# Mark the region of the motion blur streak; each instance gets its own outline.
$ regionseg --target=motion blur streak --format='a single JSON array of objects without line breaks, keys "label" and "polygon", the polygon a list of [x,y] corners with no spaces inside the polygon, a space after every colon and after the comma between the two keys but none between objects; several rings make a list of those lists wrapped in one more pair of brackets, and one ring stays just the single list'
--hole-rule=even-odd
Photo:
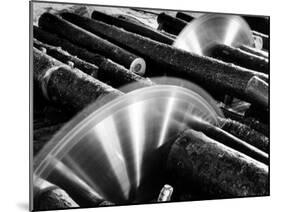
[{"label": "motion blur streak", "polygon": [[129,106],[128,112],[129,112],[131,133],[132,139],[132,143],[134,147],[135,159],[135,167],[137,188],[140,184],[141,167],[143,152],[143,144],[145,140],[145,135],[144,126],[145,124],[144,119],[145,117],[143,113],[144,113],[144,109],[145,105],[144,102],[138,102]]},{"label": "motion blur streak", "polygon": [[112,116],[109,116],[109,117],[95,126],[94,130],[97,137],[101,142],[99,142],[103,145],[103,149],[105,152],[105,154],[109,156],[108,158],[110,162],[111,167],[114,173],[116,178],[118,179],[119,185],[122,189],[124,196],[125,194],[125,199],[128,199],[129,195],[130,186],[130,182],[125,164],[124,158],[122,155],[121,151],[120,142],[116,128]]},{"label": "motion blur streak", "polygon": [[173,97],[173,93],[172,96],[169,98],[166,109],[164,116],[164,118],[163,127],[162,127],[158,143],[157,148],[163,145],[165,137],[168,127],[169,122],[171,118],[172,112],[173,111],[176,99]]}]

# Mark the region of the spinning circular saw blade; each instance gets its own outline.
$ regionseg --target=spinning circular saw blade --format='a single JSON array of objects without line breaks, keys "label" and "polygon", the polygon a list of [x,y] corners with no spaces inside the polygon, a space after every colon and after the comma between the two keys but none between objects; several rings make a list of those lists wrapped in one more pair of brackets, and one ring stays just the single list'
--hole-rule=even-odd
[{"label": "spinning circular saw blade", "polygon": [[155,80],[158,84],[153,86],[135,89],[139,86],[128,86],[134,90],[110,101],[108,99],[96,102],[76,117],[55,136],[40,152],[35,158],[34,177],[48,180],[65,189],[71,188],[71,192],[75,192],[83,198],[83,193],[94,193],[98,197],[118,204],[127,203],[138,203],[151,200],[157,196],[163,184],[159,178],[161,171],[162,149],[168,143],[180,132],[187,128],[190,119],[195,118],[217,125],[217,116],[221,115],[219,110],[210,96],[200,88],[192,83],[183,80],[166,78],[162,80]]},{"label": "spinning circular saw blade", "polygon": [[200,17],[191,22],[184,28],[177,38],[173,45],[177,48],[185,50],[200,55],[210,56],[210,51],[212,47],[218,43],[223,44],[234,47],[238,47],[242,45],[254,46],[254,40],[251,29],[246,22],[239,16],[232,15],[214,14],[208,14]]}]

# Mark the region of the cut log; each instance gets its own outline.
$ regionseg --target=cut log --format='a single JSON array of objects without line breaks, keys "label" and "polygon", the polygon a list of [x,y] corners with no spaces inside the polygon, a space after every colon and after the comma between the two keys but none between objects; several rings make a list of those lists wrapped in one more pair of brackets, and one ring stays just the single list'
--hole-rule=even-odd
[{"label": "cut log", "polygon": [[251,47],[246,45],[243,45],[239,48],[242,50],[258,56],[262,57],[266,59],[268,59],[268,52],[254,48]]},{"label": "cut log", "polygon": [[123,94],[123,93],[101,82],[86,74],[78,69],[74,69],[60,62],[33,47],[33,71],[35,80],[40,83],[43,93],[47,99],[62,106],[67,110],[74,112],[77,112],[96,100],[96,99],[106,95],[110,95],[113,97],[117,97]]},{"label": "cut log", "polygon": [[72,62],[74,66],[75,67],[79,69],[85,73],[95,78],[97,78],[98,72],[98,67],[92,64],[78,58],[61,49],[60,47],[57,47],[46,44],[43,43],[34,38],[33,43],[34,47],[35,47],[44,51],[44,48],[47,54],[62,62],[66,64],[72,64],[69,62]]},{"label": "cut log", "polygon": [[177,12],[176,17],[177,18],[178,18],[184,21],[189,22],[193,20],[194,18],[194,17],[185,13],[181,12]]},{"label": "cut log", "polygon": [[66,192],[57,186],[50,183],[45,180],[38,178],[34,183],[34,193],[35,195],[33,201],[33,210],[39,211],[44,210],[55,210],[64,209],[77,208],[80,206],[73,200],[72,200]]},{"label": "cut log", "polygon": [[140,76],[130,71],[124,67],[103,56],[99,54],[93,53],[70,42],[56,35],[35,26],[33,25],[34,37],[43,42],[55,46],[60,47],[70,53],[90,63],[94,64],[99,67],[98,75],[97,78],[102,81],[107,83],[114,87],[120,87],[132,82],[136,82],[142,86],[149,86],[153,84],[149,79]]},{"label": "cut log", "polygon": [[251,102],[255,102],[258,106],[260,106],[266,110],[269,108],[269,90],[268,83],[255,76],[249,80],[249,81],[246,88],[246,92],[251,99]]},{"label": "cut log", "polygon": [[159,30],[163,30],[174,35],[178,35],[187,24],[187,22],[182,20],[183,19],[176,18],[166,14],[166,13],[162,12],[164,13],[160,13],[157,18],[157,21],[159,25]]},{"label": "cut log", "polygon": [[218,117],[219,124],[221,128],[222,129],[227,132],[243,140],[261,150],[267,153],[269,153],[269,142],[268,137],[261,133],[244,124],[240,123],[237,121],[226,118],[222,118]]},{"label": "cut log", "polygon": [[202,133],[191,130],[186,130],[176,141],[172,146],[169,155],[167,165],[168,169],[175,180],[175,190],[179,189],[183,193],[189,193],[191,188],[201,193],[201,199],[220,198],[227,198],[251,196],[258,196],[269,195],[269,187],[268,166],[253,159],[210,138],[206,136]]},{"label": "cut log", "polygon": [[208,91],[212,89],[219,91],[223,90],[226,94],[230,94],[246,100],[250,99],[248,94],[245,91],[248,81],[254,76],[258,76],[265,80],[269,77],[265,74],[225,63],[221,61],[210,58],[204,57],[184,51],[162,43],[157,42],[141,36],[104,23],[87,18],[78,16],[74,14],[67,13],[67,15],[63,15],[64,18],[94,33],[102,35],[112,42],[114,42],[127,48],[135,51],[146,58],[164,66],[168,69],[168,75],[176,76],[191,80],[201,85]]},{"label": "cut log", "polygon": [[260,32],[268,35],[269,33],[269,16],[257,16],[243,15],[242,17],[246,20],[252,30]]},{"label": "cut log", "polygon": [[264,58],[244,51],[238,48],[235,48],[230,46],[219,44],[212,46],[211,50],[211,56],[213,57],[229,63],[233,63],[233,64],[264,73],[268,74],[269,72],[269,65],[268,60]]},{"label": "cut log", "polygon": [[269,50],[269,36],[259,32],[253,31],[253,35],[261,38],[262,40],[262,44],[263,42],[262,48],[266,50]]},{"label": "cut log", "polygon": [[97,36],[79,27],[74,25],[58,16],[48,13],[43,13],[39,19],[39,26],[51,32],[59,34],[61,36],[66,38],[72,42],[90,50],[97,53],[101,53],[103,55],[124,66],[133,72],[142,75],[145,73],[145,65],[146,67],[145,61],[141,58],[123,49],[118,46],[113,44],[108,41]]},{"label": "cut log", "polygon": [[157,199],[157,202],[164,202],[171,201],[171,197],[173,192],[173,187],[167,184],[165,184],[161,190]]},{"label": "cut log", "polygon": [[174,40],[167,36],[152,28],[146,27],[142,25],[130,22],[127,20],[122,19],[114,17],[98,11],[93,11],[92,15],[91,17],[96,20],[101,21],[108,24],[123,28],[124,29],[128,31],[133,32],[152,39],[169,45],[173,44]]},{"label": "cut log", "polygon": [[[221,128],[212,125],[207,122],[201,121],[203,120],[193,119],[189,119],[189,121],[188,126],[192,128],[191,129],[202,132],[207,136],[219,142],[248,156],[263,163],[267,164],[269,163],[268,154],[257,148],[257,146],[260,147],[264,147],[263,144],[265,143],[260,144],[259,142],[255,142],[254,140],[250,140],[250,142],[247,141],[250,139],[246,140],[240,140],[241,136],[239,137],[235,135],[231,134],[227,131],[225,131],[223,127]],[[268,149],[268,139],[267,141],[267,151]],[[228,130],[230,128],[224,127]],[[245,138],[246,136],[242,137]]]},{"label": "cut log", "polygon": [[258,120],[253,118],[254,117],[245,117],[238,114],[233,111],[231,111],[228,109],[224,107],[220,107],[225,117],[231,119],[240,123],[241,124],[245,125],[258,132],[266,136],[267,138],[269,135],[269,129],[268,125],[265,124]]}]

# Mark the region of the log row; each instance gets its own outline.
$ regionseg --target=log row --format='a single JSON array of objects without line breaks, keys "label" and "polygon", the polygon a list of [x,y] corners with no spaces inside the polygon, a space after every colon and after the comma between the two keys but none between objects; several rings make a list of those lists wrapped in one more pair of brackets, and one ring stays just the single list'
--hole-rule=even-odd
[{"label": "log row", "polygon": [[34,37],[44,43],[58,47],[60,47],[64,50],[75,56],[99,67],[98,75],[97,78],[102,81],[107,83],[116,88],[120,87],[132,82],[136,82],[142,86],[149,86],[153,84],[150,80],[142,77],[130,71],[121,65],[118,64],[107,58],[102,55],[91,52],[86,49],[72,43],[67,40],[60,37],[55,34],[34,26],[33,28],[34,32]]},{"label": "log row", "polygon": [[[41,26],[45,29],[51,32],[56,33],[66,38],[75,44],[79,45],[89,50],[94,52],[103,54],[103,55],[108,57],[114,61],[119,63],[123,65],[130,70],[142,76],[145,72],[145,67],[146,65],[143,59],[128,51],[123,49],[118,46],[113,44],[108,41],[97,36],[83,29],[64,20],[57,16],[53,16],[47,13],[43,13],[39,19],[39,26]],[[52,23],[52,28],[50,26],[45,22]]]},{"label": "log row", "polygon": [[239,114],[224,107],[220,107],[225,117],[244,125],[249,127],[254,130],[266,136],[267,138],[269,135],[269,126],[265,124],[259,120],[256,119],[252,117],[245,117]]},{"label": "log row", "polygon": [[112,98],[117,97],[123,94],[123,93],[97,80],[85,73],[76,68],[72,68],[69,66],[62,63],[47,55],[41,51],[33,47],[33,67],[34,79],[41,85],[42,91],[46,98],[55,103],[64,107],[65,109],[75,113],[79,111],[97,99],[110,94]]},{"label": "log row", "polygon": [[[33,41],[33,46],[37,48],[38,49],[40,49],[49,55],[58,60],[73,67],[75,66],[77,68],[81,70],[87,74],[91,76],[96,78],[98,74],[98,67],[92,64],[80,59],[76,57],[71,55],[59,47],[55,47],[47,44],[45,44],[35,39]],[[70,63],[72,62],[73,64]]]},{"label": "log row", "polygon": [[[222,90],[229,94],[246,100],[251,99],[246,91],[246,89],[248,82],[253,76],[257,76],[267,81],[269,77],[265,74],[236,66],[230,65],[220,61],[210,58],[203,57],[186,52],[165,44],[157,42],[152,40],[107,24],[69,13],[63,13],[62,17],[81,27],[115,43],[132,51],[134,51],[146,58],[164,66],[169,70],[168,75],[176,76],[191,80],[199,84],[209,91],[213,89],[218,91]],[[60,18],[50,14],[46,14],[45,16],[41,16],[40,20],[40,24],[50,27],[54,26],[53,22]],[[52,22],[45,18],[47,16],[51,16]]]},{"label": "log row", "polygon": [[211,56],[218,59],[244,67],[250,69],[258,71],[264,73],[268,74],[269,72],[269,65],[268,60],[263,57],[257,56],[253,54],[244,51],[240,49],[225,45],[220,44],[216,44],[211,50]]},{"label": "log row", "polygon": [[[254,140],[248,139],[246,135],[242,138],[246,138],[245,141],[241,139],[240,140],[241,136],[237,131],[241,132],[240,128],[235,130],[229,130],[233,128],[232,126],[228,127],[228,126],[217,127],[210,124],[201,120],[189,118],[188,125],[191,129],[203,132],[204,134],[220,143],[221,143],[242,153],[246,154],[246,155],[263,163],[267,164],[269,163],[268,156],[266,152],[268,152],[268,140],[267,142],[262,140],[264,142],[257,142]],[[261,148],[263,148],[267,151],[262,151],[264,150]],[[242,137],[243,135],[243,131],[242,133]],[[258,136],[258,135],[256,137],[260,138]]]},{"label": "log row", "polygon": [[122,28],[126,30],[152,39],[160,42],[165,43],[170,45],[173,44],[174,40],[167,36],[152,28],[149,28],[142,25],[130,22],[127,20],[122,19],[97,11],[93,11],[91,17],[96,20],[101,21],[110,25],[113,25]]},{"label": "log row", "polygon": [[203,134],[203,133],[192,130],[185,130],[178,138],[172,146],[168,157],[167,166],[173,182],[172,186],[182,195],[191,193],[199,199],[230,198],[248,196],[260,196],[269,195],[269,186],[268,167],[262,163],[252,159],[245,155],[235,150],[217,142]]},{"label": "log row", "polygon": [[227,118],[222,118],[218,117],[219,125],[221,129],[229,133],[253,146],[254,146],[263,151],[267,153],[269,153],[269,140],[267,136],[248,126],[237,121]]}]

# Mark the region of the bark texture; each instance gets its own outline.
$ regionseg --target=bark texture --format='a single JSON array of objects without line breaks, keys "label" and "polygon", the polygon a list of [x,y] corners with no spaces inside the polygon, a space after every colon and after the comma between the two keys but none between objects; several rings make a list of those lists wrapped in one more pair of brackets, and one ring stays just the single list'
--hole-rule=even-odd
[{"label": "bark texture", "polygon": [[172,146],[169,156],[168,163],[168,167],[177,180],[175,183],[177,185],[175,189],[179,188],[184,193],[196,185],[194,189],[200,190],[203,195],[201,198],[228,198],[248,196],[260,196],[269,194],[269,186],[268,167],[265,165],[250,158],[243,154],[217,142],[214,140],[209,138],[202,133],[190,130],[187,130],[180,136]]}]

